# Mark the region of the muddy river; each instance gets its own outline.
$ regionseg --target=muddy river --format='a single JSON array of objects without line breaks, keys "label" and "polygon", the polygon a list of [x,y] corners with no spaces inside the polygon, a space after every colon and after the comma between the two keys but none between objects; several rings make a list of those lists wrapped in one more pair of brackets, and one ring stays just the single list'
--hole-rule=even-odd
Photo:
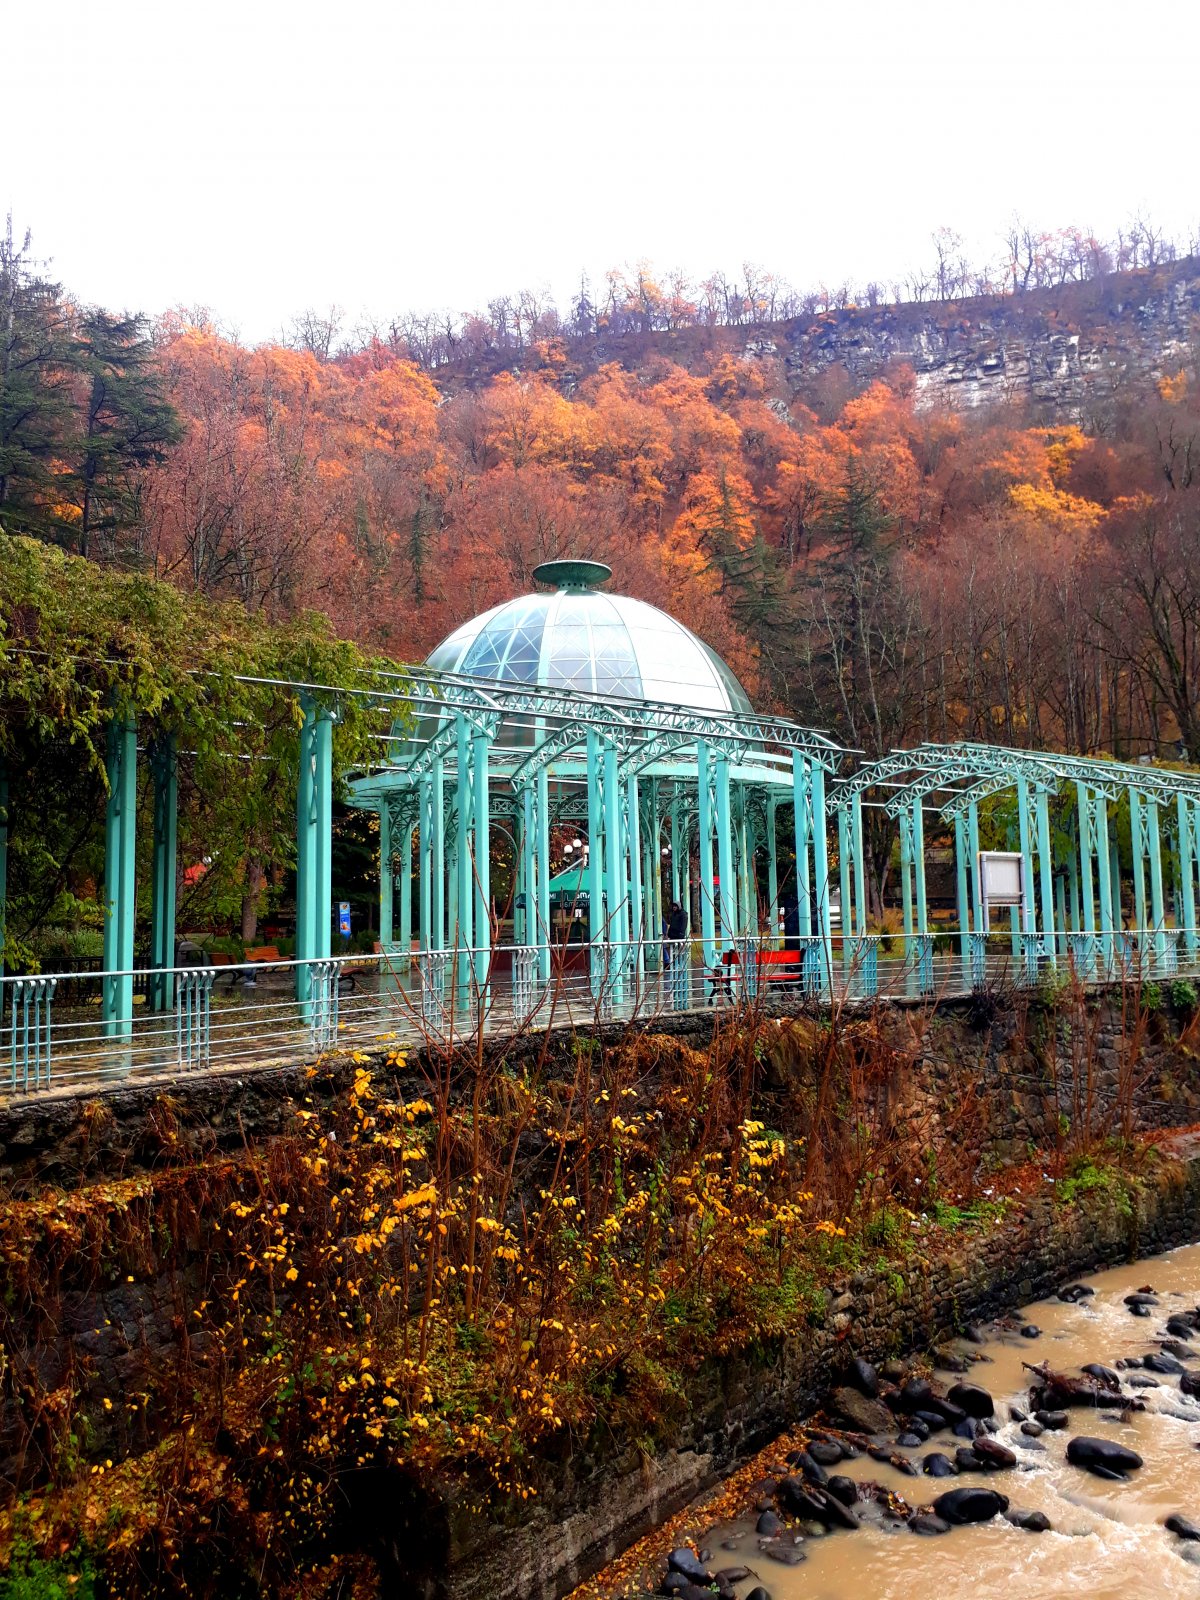
[{"label": "muddy river", "polygon": [[[1200,1403],[1180,1391],[1180,1376],[1124,1365],[1119,1370],[1123,1395],[1144,1401],[1144,1411],[1119,1413],[1114,1405],[1070,1409],[1066,1426],[1025,1433],[1031,1376],[1022,1363],[1046,1362],[1053,1370],[1078,1376],[1083,1364],[1136,1361],[1162,1349],[1168,1315],[1192,1312],[1200,1303],[1200,1244],[1081,1280],[1096,1292],[1071,1304],[1055,1299],[1026,1307],[1006,1331],[989,1330],[982,1346],[959,1342],[954,1349],[977,1357],[965,1374],[937,1373],[938,1382],[982,1385],[994,1399],[997,1430],[990,1436],[1016,1456],[1016,1465],[996,1472],[964,1471],[943,1480],[910,1476],[866,1454],[829,1466],[827,1471],[894,1490],[912,1508],[929,1505],[942,1491],[976,1485],[1007,1495],[1011,1510],[1044,1512],[1051,1531],[1029,1532],[1000,1517],[921,1538],[872,1499],[861,1529],[803,1537],[801,1563],[788,1567],[766,1557],[752,1518],[714,1529],[708,1540],[711,1570],[745,1566],[754,1574],[730,1585],[740,1600],[761,1584],[773,1600],[926,1600],[941,1593],[1022,1600],[1085,1594],[1096,1599],[1200,1597],[1200,1546],[1166,1529],[1163,1520],[1178,1513],[1200,1525]],[[1078,1434],[1113,1440],[1141,1455],[1144,1464],[1122,1481],[1104,1481],[1066,1459],[1067,1443]],[[953,1459],[965,1442],[945,1430],[903,1451],[917,1466],[934,1449]],[[1200,1378],[1199,1331],[1171,1343],[1177,1361]],[[1145,1317],[1132,1314],[1124,1296],[1150,1285],[1158,1301]],[[1036,1326],[1038,1337],[1023,1337],[1016,1324]]]}]

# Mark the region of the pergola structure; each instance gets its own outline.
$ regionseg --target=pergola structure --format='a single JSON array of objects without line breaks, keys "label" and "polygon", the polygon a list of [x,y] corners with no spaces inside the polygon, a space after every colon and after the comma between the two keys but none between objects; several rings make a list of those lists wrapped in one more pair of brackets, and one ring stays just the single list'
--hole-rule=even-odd
[{"label": "pergola structure", "polygon": [[[255,1052],[328,1048],[337,1037],[339,985],[352,958],[333,956],[334,727],[352,697],[375,714],[378,757],[349,781],[350,803],[379,817],[379,953],[363,1030],[391,1028],[405,995],[429,1016],[528,1023],[568,966],[584,995],[613,1015],[658,1006],[677,1010],[734,994],[702,982],[723,965],[751,993],[774,946],[808,998],[887,994],[883,962],[894,964],[900,994],[979,988],[1000,948],[1016,982],[1037,982],[1048,967],[1064,967],[1085,980],[1168,975],[1200,968],[1196,886],[1200,862],[1200,775],[1185,770],[968,743],[925,744],[865,763],[818,731],[754,711],[732,673],[697,637],[649,605],[599,592],[606,567],[550,562],[535,575],[552,587],[473,618],[420,667],[342,684],[271,682],[298,705],[296,957],[277,963],[276,998],[254,1021]],[[179,962],[175,927],[177,754],[173,738],[115,711],[108,731],[104,954],[96,1022],[71,1023],[99,1061],[105,1047],[136,1052],[136,1033],[155,1017],[183,1066],[216,1060],[208,1016],[214,974]],[[0,1051],[11,1055],[13,1085],[48,1082],[50,1019],[56,974],[0,977]],[[143,1007],[134,1007],[138,752],[152,770],[151,935]],[[868,918],[868,847],[885,860],[898,832],[902,939],[893,940]],[[980,836],[1019,859],[1022,892],[1002,934],[989,926]],[[934,927],[926,890],[927,835],[953,840],[955,905]],[[665,982],[664,928],[670,901],[681,903],[689,925]],[[10,795],[0,772],[0,930]],[[566,882],[577,900],[570,937],[551,911]],[[250,1010],[228,1033],[228,1060],[251,1039]],[[564,875],[566,841],[586,840],[583,868]],[[493,896],[492,863],[500,859],[512,892]]]}]

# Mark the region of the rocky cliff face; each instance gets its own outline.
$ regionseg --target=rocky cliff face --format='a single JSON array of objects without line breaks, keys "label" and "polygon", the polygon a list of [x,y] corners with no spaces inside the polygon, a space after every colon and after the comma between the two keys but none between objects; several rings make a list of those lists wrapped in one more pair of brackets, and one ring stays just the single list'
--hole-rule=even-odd
[{"label": "rocky cliff face", "polygon": [[919,407],[969,409],[1001,401],[1024,401],[1039,420],[1094,422],[1124,387],[1148,385],[1191,365],[1200,347],[1200,260],[1192,258],[1158,270],[1118,274],[1093,282],[1019,296],[843,310],[758,330],[744,344],[747,357],[782,360],[792,392],[802,399],[820,376],[840,367],[855,387],[907,364],[914,370]]}]

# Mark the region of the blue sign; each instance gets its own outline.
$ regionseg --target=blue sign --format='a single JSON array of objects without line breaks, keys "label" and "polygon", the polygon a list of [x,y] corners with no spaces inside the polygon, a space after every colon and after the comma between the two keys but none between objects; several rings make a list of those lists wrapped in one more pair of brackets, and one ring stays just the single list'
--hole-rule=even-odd
[{"label": "blue sign", "polygon": [[339,918],[339,931],[341,935],[349,936],[351,929],[350,906],[349,902],[339,902],[338,910]]}]

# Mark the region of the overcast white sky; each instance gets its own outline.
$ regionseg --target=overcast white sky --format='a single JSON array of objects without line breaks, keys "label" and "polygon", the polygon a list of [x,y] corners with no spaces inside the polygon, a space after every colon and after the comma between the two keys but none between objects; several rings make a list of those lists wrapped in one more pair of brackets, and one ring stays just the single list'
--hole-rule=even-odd
[{"label": "overcast white sky", "polygon": [[1042,226],[1074,222],[1107,232],[1139,207],[1186,234],[1200,222],[1195,176],[1198,0],[1015,0],[1003,6],[972,0],[862,0],[854,6],[808,0],[393,0],[285,0],[43,0],[7,11],[0,200],[77,295],[115,307],[205,306],[248,339],[267,338],[306,306],[375,313],[482,305],[493,293],[547,285],[566,300],[580,273],[643,259],[700,273],[753,260],[797,284],[892,277],[931,255],[930,232],[947,223],[989,251],[1014,209]]}]

